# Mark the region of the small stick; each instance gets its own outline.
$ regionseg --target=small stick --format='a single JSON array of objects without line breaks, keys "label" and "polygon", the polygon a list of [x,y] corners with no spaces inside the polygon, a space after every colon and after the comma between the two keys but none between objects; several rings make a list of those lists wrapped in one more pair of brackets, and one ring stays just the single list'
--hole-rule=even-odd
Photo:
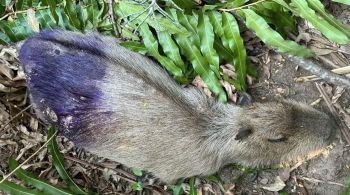
[{"label": "small stick", "polygon": [[101,167],[97,165],[92,164],[82,160],[69,156],[65,155],[64,158],[71,161],[76,162],[83,165],[91,167],[98,170],[103,171],[106,169],[109,169],[114,171],[120,174],[117,175],[122,179],[128,182],[132,183],[136,182],[136,177],[122,170],[118,169],[113,169],[105,167]]},{"label": "small stick", "polygon": [[50,141],[54,138],[57,133],[57,130],[41,147],[30,156],[22,163],[18,166],[12,171],[7,175],[6,174],[0,182],[0,184],[1,184],[17,171],[19,169],[24,165],[27,163],[45,147],[47,146]]},{"label": "small stick", "polygon": [[316,86],[321,94],[323,99],[324,99],[327,105],[334,117],[338,116],[337,117],[336,120],[345,139],[348,145],[350,144],[350,133],[345,123],[341,120],[339,120],[339,115],[336,110],[332,104],[330,99],[326,93],[324,87],[320,84],[316,83]]},{"label": "small stick", "polygon": [[218,10],[222,11],[226,11],[224,12],[230,11],[241,10],[239,9],[247,8],[247,7],[255,5],[263,2],[267,0],[261,0],[248,4],[238,7],[234,8],[224,9],[222,8]]},{"label": "small stick", "polygon": [[313,178],[310,178],[302,176],[298,176],[297,178],[303,180],[315,183],[323,183],[328,184],[335,185],[343,187],[344,187],[346,186],[340,183],[328,181],[325,181]]},{"label": "small stick", "polygon": [[294,56],[289,54],[282,54],[285,58],[299,65],[303,68],[318,76],[326,81],[337,85],[342,87],[350,89],[350,79],[343,77],[332,72],[328,70],[323,68],[312,61],[307,59],[302,59],[304,58]]},{"label": "small stick", "polygon": [[6,128],[7,126],[8,125],[16,118],[22,114],[27,110],[33,106],[31,105],[28,106],[22,110],[13,117],[7,122],[5,124],[0,130],[0,132]]},{"label": "small stick", "polygon": [[[310,75],[308,76],[298,77],[294,79],[297,82],[303,82],[316,81],[322,79],[320,78],[316,75]],[[341,75],[350,73],[350,66],[346,66],[344,67],[333,69],[331,71],[337,74],[340,74]]]},{"label": "small stick", "polygon": [[113,8],[113,6],[114,0],[109,0],[108,4],[109,6],[109,11],[108,9],[110,17],[113,30],[116,36],[119,37],[120,35],[119,29],[116,26],[115,14]]}]

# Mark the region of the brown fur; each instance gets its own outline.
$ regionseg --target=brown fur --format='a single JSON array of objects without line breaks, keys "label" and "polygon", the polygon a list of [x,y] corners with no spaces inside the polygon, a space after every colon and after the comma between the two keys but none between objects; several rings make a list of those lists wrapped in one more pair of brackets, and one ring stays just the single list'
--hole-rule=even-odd
[{"label": "brown fur", "polygon": [[[96,34],[83,35],[78,33],[59,31],[52,31],[50,35],[40,34],[32,38],[25,43],[20,57],[25,66],[26,73],[29,80],[29,88],[35,108],[45,122],[57,124],[56,121],[52,121],[46,112],[48,108],[56,112],[60,127],[61,133],[67,136],[77,144],[96,154],[119,162],[132,167],[137,167],[151,172],[165,182],[173,182],[178,178],[196,175],[207,175],[215,173],[222,166],[229,163],[237,163],[249,166],[266,166],[277,163],[294,160],[299,157],[326,146],[329,142],[337,127],[331,118],[307,105],[289,101],[258,103],[245,107],[241,107],[231,104],[224,104],[206,96],[200,91],[193,87],[183,88],[174,82],[168,74],[154,62],[144,56],[127,50],[118,45],[113,38],[103,36]],[[76,107],[63,115],[57,113],[52,102],[59,98],[45,95],[53,91],[77,91],[68,94],[67,100],[77,98],[77,102],[86,103],[84,98],[79,99],[75,96],[80,93],[84,94],[85,87],[76,88],[48,82],[38,76],[47,77],[53,81],[62,79],[61,72],[52,69],[50,76],[40,74],[40,70],[50,67],[42,67],[38,65],[41,60],[52,61],[57,64],[62,62],[54,60],[54,55],[67,55],[69,54],[94,56],[94,65],[105,68],[105,75],[98,79],[94,80],[94,84],[103,94],[97,106]],[[31,46],[43,49],[46,53],[40,52],[41,59],[34,58],[36,52],[30,50]],[[70,121],[78,118],[82,128],[71,129]],[[61,70],[66,74],[79,78],[79,74],[71,70]],[[42,82],[47,82],[48,88],[42,91],[36,87]],[[76,66],[85,66],[82,62]]]}]

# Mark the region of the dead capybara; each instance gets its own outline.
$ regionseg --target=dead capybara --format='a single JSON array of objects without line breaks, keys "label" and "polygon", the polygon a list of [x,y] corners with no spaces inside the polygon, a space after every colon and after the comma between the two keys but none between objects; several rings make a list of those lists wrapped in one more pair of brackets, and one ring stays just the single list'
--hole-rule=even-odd
[{"label": "dead capybara", "polygon": [[26,73],[30,98],[39,118],[49,124],[58,126],[60,133],[68,138],[76,144],[97,155],[111,159],[131,167],[137,167],[151,172],[165,182],[170,183],[181,177],[189,177],[195,175],[206,175],[214,173],[225,164],[232,163],[255,167],[290,161],[324,147],[329,144],[333,133],[337,128],[333,120],[327,115],[305,104],[288,101],[257,103],[244,107],[219,102],[193,87],[182,87],[171,78],[166,71],[153,61],[144,56],[126,49],[118,45],[117,39],[93,33],[85,35],[79,33],[56,30],[44,31],[29,38],[22,46],[20,52],[20,59]]}]

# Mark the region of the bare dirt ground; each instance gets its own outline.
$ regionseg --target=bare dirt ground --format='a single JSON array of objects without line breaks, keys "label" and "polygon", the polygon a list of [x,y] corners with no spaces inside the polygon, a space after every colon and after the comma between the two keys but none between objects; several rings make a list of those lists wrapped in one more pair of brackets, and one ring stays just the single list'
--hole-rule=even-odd
[{"label": "bare dirt ground", "polygon": [[[224,168],[219,174],[221,179],[226,183],[233,183],[233,179],[240,175],[241,177],[235,182],[236,188],[235,194],[274,194],[274,190],[282,189],[286,185],[282,191],[290,194],[317,194],[322,195],[335,194],[339,194],[344,191],[344,181],[346,176],[350,174],[349,166],[350,158],[349,146],[345,142],[338,129],[337,134],[334,144],[329,151],[322,155],[305,162],[295,170],[291,171],[291,168],[287,168],[249,171],[238,169],[234,169],[233,166]],[[293,79],[302,76],[309,75],[306,71],[296,70],[297,65],[287,61],[283,61],[279,54],[269,53],[270,62],[260,69],[260,75],[259,82],[253,86],[250,90],[256,101],[262,101],[286,98],[292,99],[310,104],[317,103],[314,107],[328,112],[328,108],[320,97],[320,94],[314,82],[300,83],[293,82]],[[349,109],[349,92],[345,91],[339,98],[337,102],[345,109]],[[327,85],[327,90],[332,91],[331,96],[336,91],[336,87],[331,87]]]},{"label": "bare dirt ground", "polygon": [[[277,169],[269,169],[259,170],[243,168],[236,165],[228,165],[218,172],[217,177],[221,180],[222,186],[207,178],[197,179],[196,186],[201,189],[200,193],[205,194],[278,194],[278,193],[312,195],[331,195],[341,193],[344,189],[345,176],[350,175],[350,154],[349,145],[338,130],[334,144],[327,154],[322,155],[305,162],[298,166]],[[0,47],[0,175],[9,174],[8,162],[9,156],[14,156],[18,161],[22,162],[45,143],[47,134],[45,128],[35,116],[29,105],[26,94],[24,76],[16,59],[18,51],[12,47]],[[249,90],[255,101],[263,101],[281,98],[288,98],[312,104],[317,108],[328,112],[328,108],[314,82],[295,82],[294,78],[310,75],[309,73],[297,68],[296,64],[284,61],[281,56],[263,46],[253,35],[246,33],[247,39],[246,45],[253,62],[257,65],[259,72],[259,79],[253,82]],[[158,194],[167,194],[169,186],[159,185],[151,178],[146,177],[139,178],[133,175],[129,169],[116,162],[112,162],[106,159],[102,159],[73,146],[66,138],[59,137],[57,141],[66,158],[66,167],[72,177],[80,185],[96,191],[101,194],[137,194],[131,190],[131,184],[138,180],[143,181],[147,193]],[[308,24],[299,24],[299,30],[301,35],[295,39],[307,44],[319,55],[318,60],[329,69],[350,65],[350,45],[340,47],[329,42],[310,29]],[[23,167],[55,185],[64,185],[52,164],[52,160],[45,148],[27,164]],[[349,122],[350,108],[350,92],[334,86],[321,84],[345,122]],[[350,24],[350,12],[348,7],[333,3],[328,9],[336,16],[346,23]],[[9,177],[12,182],[21,183],[16,177]],[[185,183],[181,185],[186,191],[190,187]]]}]

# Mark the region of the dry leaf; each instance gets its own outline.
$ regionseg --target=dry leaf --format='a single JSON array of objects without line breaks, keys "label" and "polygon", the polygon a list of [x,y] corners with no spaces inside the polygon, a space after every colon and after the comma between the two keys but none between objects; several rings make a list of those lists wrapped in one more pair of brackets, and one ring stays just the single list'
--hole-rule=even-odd
[{"label": "dry leaf", "polygon": [[12,80],[14,76],[14,72],[13,71],[10,67],[8,62],[3,59],[0,58],[0,74],[4,75],[5,76],[9,79]]},{"label": "dry leaf", "polygon": [[341,87],[339,87],[337,86],[335,90],[334,95],[333,95],[331,100],[333,104],[337,102],[338,100],[342,95],[345,91],[345,89]]},{"label": "dry leaf", "polygon": [[235,184],[225,184],[224,187],[225,190],[224,195],[233,195],[235,194],[231,191],[234,190],[235,186]]},{"label": "dry leaf", "polygon": [[274,192],[277,192],[283,189],[286,185],[281,179],[280,176],[277,176],[275,180],[275,183],[268,185],[262,187],[263,189]]},{"label": "dry leaf", "polygon": [[28,25],[32,28],[34,32],[39,32],[40,30],[38,21],[37,21],[35,16],[35,12],[34,10],[30,8],[30,9],[27,10],[27,19]]}]

